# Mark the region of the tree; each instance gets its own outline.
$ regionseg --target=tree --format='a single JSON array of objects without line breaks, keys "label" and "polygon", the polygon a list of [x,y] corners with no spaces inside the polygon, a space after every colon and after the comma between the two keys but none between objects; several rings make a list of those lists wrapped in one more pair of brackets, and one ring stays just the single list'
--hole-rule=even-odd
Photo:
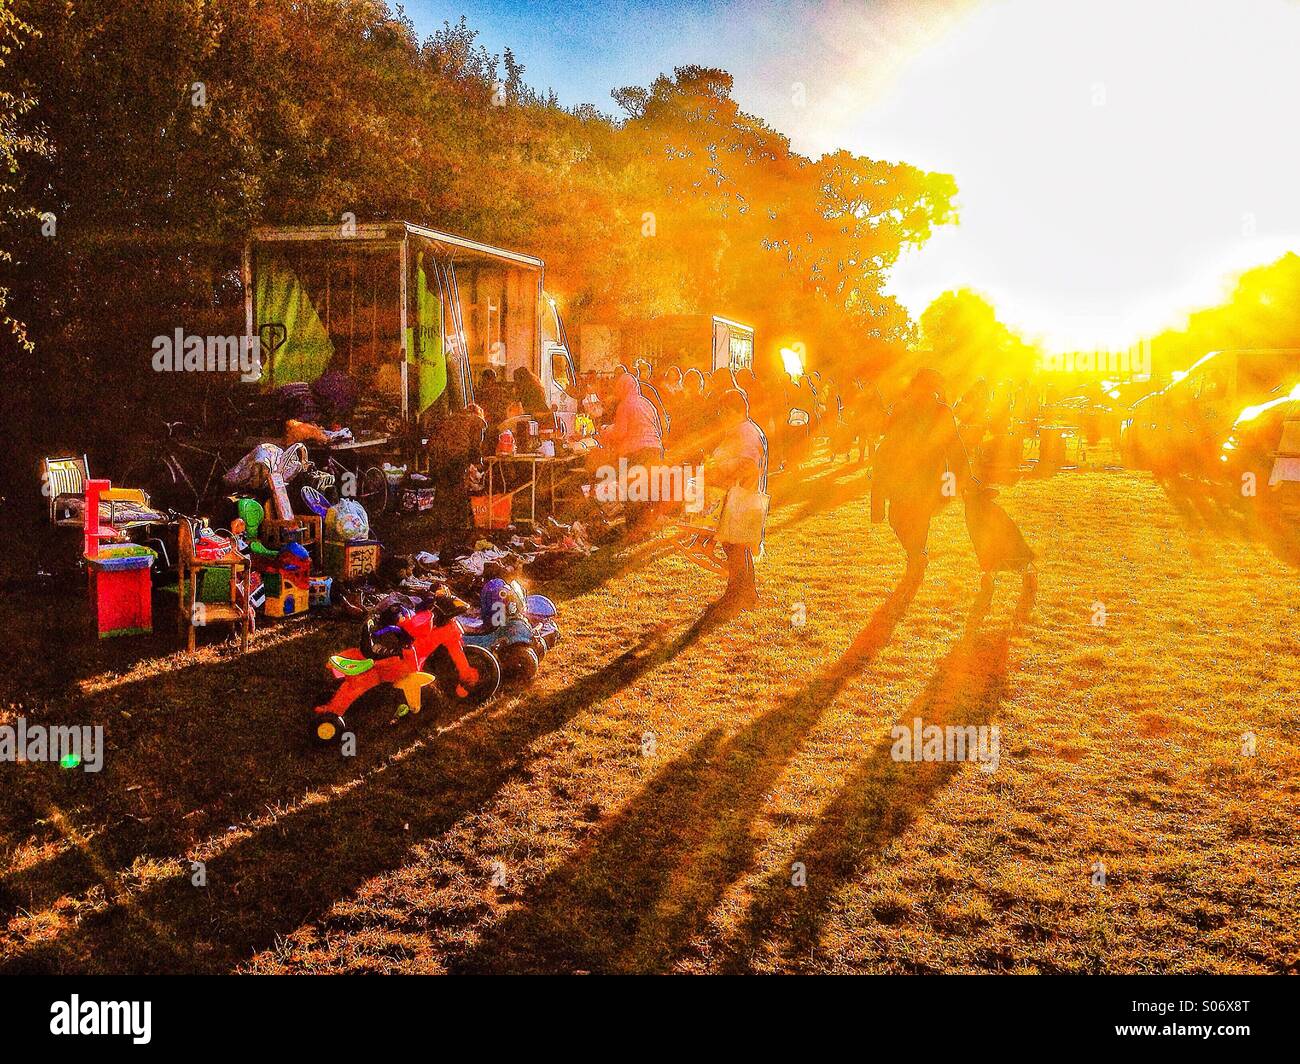
[{"label": "tree", "polygon": [[1002,380],[1022,380],[1033,374],[1038,361],[1039,351],[998,319],[994,306],[982,295],[969,289],[941,293],[921,314],[919,324],[922,351],[917,354],[918,361],[943,373],[949,384],[951,393],[957,394],[980,376],[991,382]]},{"label": "tree", "polygon": [[951,220],[952,178],[840,152],[813,161],[793,151],[788,138],[741,110],[731,96],[732,76],[718,69],[690,66],[656,79],[649,88],[625,86],[612,95],[627,117],[622,133],[636,148],[641,205],[656,221],[656,239],[645,247],[661,307],[674,291],[679,312],[725,310],[751,318],[770,334],[797,334],[807,345],[849,361],[862,349],[901,344],[910,337],[911,324],[900,305],[882,292],[887,272],[905,246],[923,243],[934,226]]},{"label": "tree", "polygon": [[792,151],[787,137],[740,109],[725,70],[691,66],[614,94],[622,121],[589,107],[568,111],[529,87],[515,53],[491,54],[463,18],[419,41],[409,21],[378,0],[206,0],[77,0],[21,0],[34,37],[14,58],[17,83],[41,88],[28,117],[58,158],[30,153],[16,183],[18,197],[58,216],[58,239],[32,245],[14,282],[14,299],[26,308],[38,356],[24,363],[21,385],[49,416],[34,426],[44,432],[86,406],[105,411],[95,425],[109,440],[158,412],[178,409],[194,382],[143,372],[152,337],[182,326],[201,333],[238,332],[242,325],[238,264],[241,241],[251,226],[407,218],[538,254],[547,261],[547,281],[570,309],[599,311],[626,323],[676,313],[725,312],[752,319],[769,337],[792,333],[820,357],[831,351],[848,360],[901,348],[913,329],[902,307],[881,292],[886,272],[904,245],[921,241],[950,215],[951,178],[841,153],[814,162]]},{"label": "tree", "polygon": [[[1274,262],[1244,272],[1238,279],[1229,297],[1222,303],[1190,314],[1184,328],[1167,330],[1156,337],[1152,344],[1152,360],[1155,371],[1163,375],[1186,369],[1201,356],[1213,350],[1244,349],[1300,349],[1300,255],[1289,253]],[[1278,353],[1277,360],[1280,375],[1300,384],[1300,355]]]},{"label": "tree", "polygon": [[[37,226],[37,212],[31,204],[24,202],[13,179],[27,156],[49,158],[49,143],[41,131],[30,127],[27,117],[37,102],[26,90],[0,89],[0,171],[10,176],[9,180],[0,179],[0,267],[7,276],[17,263],[16,246],[23,239],[18,230],[25,229],[28,242]],[[4,2],[0,0],[0,69],[5,69],[9,56],[36,32],[33,27],[20,19]],[[30,351],[34,345],[28,334],[26,323],[10,310],[10,287],[0,284],[0,333],[19,350]]]}]

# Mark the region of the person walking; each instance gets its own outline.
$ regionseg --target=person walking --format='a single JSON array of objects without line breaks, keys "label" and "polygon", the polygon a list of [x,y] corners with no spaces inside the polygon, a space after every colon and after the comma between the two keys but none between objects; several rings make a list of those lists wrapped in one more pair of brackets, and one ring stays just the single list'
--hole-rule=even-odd
[{"label": "person walking", "polygon": [[[729,389],[718,396],[717,407],[723,430],[722,439],[705,464],[705,482],[709,487],[729,489],[738,486],[748,492],[766,492],[767,464],[767,441],[760,427],[752,420],[745,393],[738,389]],[[747,543],[722,543],[728,566],[728,582],[723,594],[710,609],[725,616],[756,606],[758,600],[754,563],[754,548]]]},{"label": "person walking", "polygon": [[876,458],[876,470],[872,485],[871,514],[873,524],[887,519],[906,554],[907,562],[903,585],[913,591],[919,585],[928,562],[928,534],[932,519],[947,499],[954,498],[971,473],[953,413],[943,398],[944,380],[935,370],[920,369],[898,400],[890,416]]}]

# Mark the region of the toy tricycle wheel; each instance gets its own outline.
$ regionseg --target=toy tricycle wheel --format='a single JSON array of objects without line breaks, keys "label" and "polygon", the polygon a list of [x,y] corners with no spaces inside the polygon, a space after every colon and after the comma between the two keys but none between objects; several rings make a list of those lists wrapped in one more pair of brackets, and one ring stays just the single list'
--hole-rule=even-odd
[{"label": "toy tricycle wheel", "polygon": [[478,682],[467,690],[461,683],[449,654],[444,650],[437,654],[431,670],[436,675],[440,694],[449,701],[468,701],[474,704],[485,702],[498,691],[501,681],[501,665],[492,652],[482,647],[466,644],[463,648],[468,664],[478,675]]},{"label": "toy tricycle wheel", "polygon": [[513,683],[526,684],[531,683],[536,677],[539,670],[540,659],[537,651],[533,646],[525,643],[511,644],[503,650],[501,663],[503,674]]},{"label": "toy tricycle wheel", "polygon": [[321,744],[327,744],[336,740],[343,734],[347,727],[342,717],[332,713],[317,713],[312,723],[312,733],[315,740]]}]

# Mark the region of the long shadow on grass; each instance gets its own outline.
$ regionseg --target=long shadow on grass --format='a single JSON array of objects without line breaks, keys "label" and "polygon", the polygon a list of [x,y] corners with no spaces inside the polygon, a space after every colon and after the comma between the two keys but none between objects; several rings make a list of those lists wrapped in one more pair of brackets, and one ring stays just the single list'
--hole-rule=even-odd
[{"label": "long shadow on grass", "polygon": [[1157,482],[1186,525],[1191,529],[1264,545],[1279,561],[1293,568],[1300,568],[1300,536],[1293,518],[1275,504],[1275,497],[1266,485],[1260,485],[1256,496],[1235,499],[1225,493],[1230,489],[1223,485],[1214,485],[1188,477],[1157,477]]},{"label": "long shadow on grass", "polygon": [[[400,865],[414,845],[441,834],[470,811],[482,806],[507,782],[526,770],[526,752],[535,741],[685,650],[710,626],[704,617],[670,640],[664,625],[648,631],[642,641],[595,672],[541,699],[513,703],[498,711],[467,719],[463,725],[375,767],[341,793],[298,805],[261,828],[225,846],[217,835],[218,852],[206,861],[206,887],[194,887],[188,875],[172,875],[128,894],[109,885],[107,907],[66,932],[16,953],[0,967],[0,972],[225,972],[304,922],[320,918],[336,900],[349,897],[361,884]],[[86,858],[93,867],[106,866],[91,841]]]},{"label": "long shadow on grass", "polygon": [[[330,756],[305,744],[309,704],[323,679],[325,655],[356,639],[353,625],[324,624],[294,630],[288,639],[255,639],[248,654],[186,662],[159,656],[157,671],[113,681],[113,672],[137,664],[141,651],[110,657],[92,644],[52,689],[27,670],[24,686],[11,688],[13,697],[46,705],[30,718],[42,724],[104,724],[107,748],[103,773],[68,772],[42,765],[28,767],[23,785],[0,800],[0,844],[17,855],[20,847],[40,856],[0,874],[0,927],[19,909],[39,914],[64,896],[74,898],[96,889],[117,896],[115,881],[141,855],[189,854],[213,833],[274,808],[291,807],[311,790],[347,785],[430,730],[431,723],[448,724],[440,706],[390,729],[383,721],[359,720],[362,749],[354,761]],[[616,559],[602,551],[558,584],[557,598],[579,593],[610,578],[650,564],[669,548],[645,543]],[[60,645],[83,636],[65,610],[49,620],[48,645]],[[645,660],[635,653],[616,660],[581,691],[597,691],[628,662]],[[105,689],[87,693],[78,684],[96,674],[109,682]]]},{"label": "long shadow on grass", "polygon": [[182,664],[160,661],[160,671],[126,679],[100,690],[78,691],[29,715],[33,723],[102,726],[105,746],[102,772],[89,773],[36,763],[25,768],[22,786],[11,788],[0,802],[0,825],[18,839],[31,840],[33,852],[46,854],[0,876],[0,911],[38,910],[66,894],[73,897],[103,882],[104,870],[127,868],[139,855],[185,852],[214,830],[220,831],[270,807],[292,802],[308,790],[342,783],[358,773],[358,765],[378,762],[420,733],[414,722],[405,728],[369,727],[361,757],[351,761],[325,755],[308,745],[309,705],[324,676],[324,658],[353,635],[349,626],[332,624],[292,633],[288,639],[254,643],[247,654]]},{"label": "long shadow on grass", "polygon": [[871,486],[870,466],[847,463],[842,466],[835,466],[812,477],[787,485],[778,480],[772,484],[774,506],[781,518],[771,526],[772,532],[793,527],[818,515],[869,493]]},{"label": "long shadow on grass", "polygon": [[[103,724],[108,745],[103,773],[89,775],[32,765],[23,784],[0,802],[0,840],[16,850],[19,842],[47,855],[0,876],[0,914],[40,910],[64,895],[76,896],[104,882],[106,870],[128,867],[138,855],[188,852],[211,831],[235,824],[272,806],[291,804],[310,789],[343,784],[428,731],[441,706],[396,728],[362,718],[363,751],[356,761],[332,758],[306,745],[309,705],[323,678],[326,655],[356,640],[355,626],[338,623],[300,628],[284,639],[256,638],[247,654],[179,663],[173,656],[158,656],[157,670],[112,683],[113,672],[138,663],[138,650],[121,660],[90,650],[60,678],[60,689],[43,688],[38,677],[11,689],[13,698],[47,705],[30,718],[42,724]],[[669,548],[646,543],[617,559],[602,551],[557,584],[556,598],[578,594],[611,578],[652,563]],[[77,622],[61,615],[52,621],[46,644],[60,645],[85,634],[67,630]],[[88,693],[77,686],[89,676],[103,676],[110,686]]]},{"label": "long shadow on grass", "polygon": [[453,965],[454,970],[470,972],[554,972],[559,971],[660,972],[698,930],[725,890],[751,865],[757,842],[751,826],[773,784],[842,687],[883,649],[910,602],[913,592],[898,588],[878,609],[846,653],[820,678],[786,698],[729,739],[716,728],[659,773],[591,844],[582,847],[531,894],[523,909],[503,920],[474,950]]},{"label": "long shadow on grass", "polygon": [[[893,759],[894,737],[886,732],[824,812],[813,832],[793,850],[792,859],[806,866],[806,885],[794,887],[789,867],[777,868],[758,891],[739,932],[726,946],[722,969],[739,973],[752,970],[760,959],[783,971],[796,971],[809,964],[838,891],[911,824],[917,815],[960,770],[978,771],[955,761],[901,762]],[[899,722],[908,728],[918,716],[925,725],[986,726],[1005,695],[1011,629],[981,633],[982,611],[977,605],[960,640],[942,660],[922,693],[900,715]],[[881,920],[896,920],[900,914],[888,909],[875,914]]]},{"label": "long shadow on grass", "polygon": [[583,561],[581,565],[562,575],[546,586],[547,595],[559,603],[594,591],[613,579],[621,579],[646,568],[674,551],[673,545],[658,536],[617,550],[610,547],[601,549]]}]

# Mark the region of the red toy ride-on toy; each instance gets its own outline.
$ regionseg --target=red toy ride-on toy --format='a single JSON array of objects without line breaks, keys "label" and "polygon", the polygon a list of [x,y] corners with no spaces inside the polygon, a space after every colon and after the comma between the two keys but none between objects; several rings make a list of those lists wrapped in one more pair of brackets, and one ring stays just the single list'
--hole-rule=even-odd
[{"label": "red toy ride-on toy", "polygon": [[349,728],[344,716],[372,702],[388,708],[394,719],[421,710],[422,688],[434,683],[445,700],[479,704],[495,694],[501,682],[501,668],[494,654],[483,648],[465,644],[456,619],[471,607],[445,590],[426,600],[427,608],[410,611],[402,610],[386,625],[387,613],[367,616],[360,647],[347,649],[329,658],[328,670],[333,682],[312,709],[312,734],[317,741],[328,744]]}]

